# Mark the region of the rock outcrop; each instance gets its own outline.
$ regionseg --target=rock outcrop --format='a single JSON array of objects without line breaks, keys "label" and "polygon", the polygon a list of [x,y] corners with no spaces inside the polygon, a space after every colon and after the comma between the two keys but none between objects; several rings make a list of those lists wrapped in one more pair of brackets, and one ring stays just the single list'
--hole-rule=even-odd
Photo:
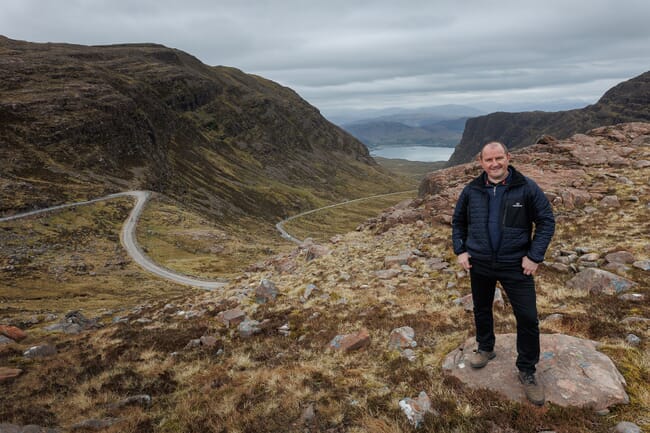
[{"label": "rock outcrop", "polygon": [[516,113],[499,112],[473,118],[467,120],[463,136],[449,160],[448,165],[456,165],[471,161],[478,153],[482,145],[490,141],[502,141],[512,150],[532,145],[539,141],[546,143],[550,142],[546,134],[562,139],[566,138],[576,133],[582,133],[597,127],[626,122],[650,122],[650,71],[641,75],[619,84],[606,92],[597,103],[580,109],[556,112],[543,112],[539,111]]},{"label": "rock outcrop", "polygon": [[[626,381],[606,354],[597,351],[598,344],[596,342],[560,334],[541,334],[541,359],[537,366],[537,379],[545,388],[546,400],[561,406],[589,407],[597,411],[618,404],[626,404],[630,401],[625,389]],[[466,359],[476,344],[474,338],[470,338],[459,348],[450,353],[445,360],[443,368],[472,388],[487,388],[498,392],[510,399],[525,402],[526,398],[522,387],[517,378],[516,359],[516,334],[497,334],[495,349],[497,357],[480,370],[472,369]]]}]

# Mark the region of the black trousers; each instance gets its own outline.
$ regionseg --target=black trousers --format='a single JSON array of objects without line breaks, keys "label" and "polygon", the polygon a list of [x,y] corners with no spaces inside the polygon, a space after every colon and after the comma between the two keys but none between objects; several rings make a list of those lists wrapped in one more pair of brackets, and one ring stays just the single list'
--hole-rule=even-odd
[{"label": "black trousers", "polygon": [[513,309],[517,325],[517,355],[516,366],[521,371],[535,373],[535,365],[539,362],[540,350],[539,325],[537,314],[535,286],[533,276],[524,274],[520,263],[499,263],[474,259],[470,259],[471,266],[470,273],[474,310],[473,308],[476,330],[476,338],[479,350],[493,351],[495,342],[493,311],[493,305],[496,283],[500,282]]}]

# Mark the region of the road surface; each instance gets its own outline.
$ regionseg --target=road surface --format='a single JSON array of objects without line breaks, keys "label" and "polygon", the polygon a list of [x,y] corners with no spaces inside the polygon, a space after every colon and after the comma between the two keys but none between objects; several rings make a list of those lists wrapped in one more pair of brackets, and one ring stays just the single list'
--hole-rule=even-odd
[{"label": "road surface", "polygon": [[147,191],[128,191],[126,192],[112,194],[96,199],[51,207],[0,218],[0,222],[11,221],[17,219],[81,205],[85,205],[120,197],[131,196],[136,198],[136,202],[132,210],[122,228],[120,235],[121,242],[127,252],[138,265],[147,271],[162,278],[181,284],[211,290],[225,286],[226,283],[219,281],[212,281],[199,279],[176,273],[159,265],[151,260],[143,251],[136,241],[136,228],[139,217],[146,203],[151,196],[151,192]]}]

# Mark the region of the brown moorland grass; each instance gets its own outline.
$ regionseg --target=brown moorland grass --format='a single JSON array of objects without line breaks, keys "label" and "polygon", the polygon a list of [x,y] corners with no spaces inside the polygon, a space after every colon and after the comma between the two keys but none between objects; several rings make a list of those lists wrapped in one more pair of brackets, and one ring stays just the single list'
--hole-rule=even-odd
[{"label": "brown moorland grass", "polygon": [[[308,261],[304,250],[293,250],[294,272],[283,272],[270,264],[237,274],[223,290],[211,292],[186,291],[152,296],[136,308],[117,313],[124,320],[78,336],[44,333],[37,327],[27,328],[29,339],[0,349],[0,364],[24,369],[22,376],[4,384],[0,399],[0,420],[22,424],[60,425],[66,427],[88,418],[120,417],[121,421],[104,432],[305,432],[403,432],[414,431],[397,405],[400,399],[426,391],[439,415],[428,415],[419,432],[535,432],[550,430],[560,433],[608,432],[619,421],[633,421],[646,430],[650,425],[650,355],[646,347],[650,335],[645,323],[620,323],[627,316],[650,317],[649,304],[623,301],[614,296],[582,294],[564,286],[570,275],[543,266],[537,278],[540,319],[561,312],[562,320],[542,325],[543,332],[558,332],[599,341],[627,381],[630,404],[613,407],[607,415],[598,415],[588,408],[565,408],[550,404],[541,408],[511,401],[489,390],[472,390],[444,373],[440,367],[445,356],[473,333],[472,316],[453,300],[469,292],[469,280],[459,275],[449,243],[450,227],[428,222],[423,227],[399,225],[379,235],[367,230],[344,234],[336,244],[327,244],[332,254]],[[631,188],[612,177],[592,177],[622,196],[635,192],[640,202],[622,200],[620,209],[600,209],[595,201],[588,204],[598,211],[555,209],[560,223],[549,252],[585,246],[602,253],[626,248],[638,258],[647,258],[647,223],[641,209],[650,199],[647,188]],[[450,263],[449,269],[430,270],[422,258],[394,279],[380,280],[374,272],[383,268],[383,257],[416,248],[429,257],[439,257]],[[389,332],[399,326],[413,326],[417,343],[415,362],[410,362],[388,348]],[[326,348],[335,335],[354,331],[366,327],[372,337],[369,347],[345,355]],[[243,309],[249,318],[260,321],[261,333],[248,338],[241,337],[235,327],[225,327],[217,313],[235,307]],[[281,292],[275,302],[256,304],[253,291],[264,277],[273,281]],[[45,342],[57,345],[58,355],[42,360],[27,360],[20,355],[27,347]],[[116,409],[110,407],[121,398],[144,393],[152,395],[152,407],[128,406]],[[496,309],[497,332],[515,332],[515,323],[507,301],[504,310]],[[650,297],[644,271],[633,267],[623,274],[637,283],[633,291]],[[219,230],[202,226],[198,217],[184,214],[182,222],[165,222],[168,228]],[[647,182],[642,172],[611,171],[641,186]],[[205,335],[217,338],[215,347],[187,346],[190,341]],[[635,347],[624,341],[629,332],[640,336],[642,343]],[[300,298],[309,283],[319,288],[306,300]],[[159,216],[173,218],[173,211],[162,202]],[[128,281],[140,288],[148,280],[141,275]],[[287,324],[291,334],[284,336],[277,329]],[[312,406],[313,420],[302,416]],[[114,225],[130,207],[125,205]]]}]

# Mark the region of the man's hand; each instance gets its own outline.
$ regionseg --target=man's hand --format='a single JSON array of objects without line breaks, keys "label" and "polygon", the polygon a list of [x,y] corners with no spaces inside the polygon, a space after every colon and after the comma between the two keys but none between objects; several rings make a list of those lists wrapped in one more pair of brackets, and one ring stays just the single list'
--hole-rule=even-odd
[{"label": "man's hand", "polygon": [[524,275],[534,275],[536,272],[538,268],[538,264],[529,259],[526,255],[522,259],[522,266]]},{"label": "man's hand", "polygon": [[469,261],[470,255],[466,252],[459,254],[457,258],[457,262],[462,266],[465,271],[469,270],[472,266]]}]

